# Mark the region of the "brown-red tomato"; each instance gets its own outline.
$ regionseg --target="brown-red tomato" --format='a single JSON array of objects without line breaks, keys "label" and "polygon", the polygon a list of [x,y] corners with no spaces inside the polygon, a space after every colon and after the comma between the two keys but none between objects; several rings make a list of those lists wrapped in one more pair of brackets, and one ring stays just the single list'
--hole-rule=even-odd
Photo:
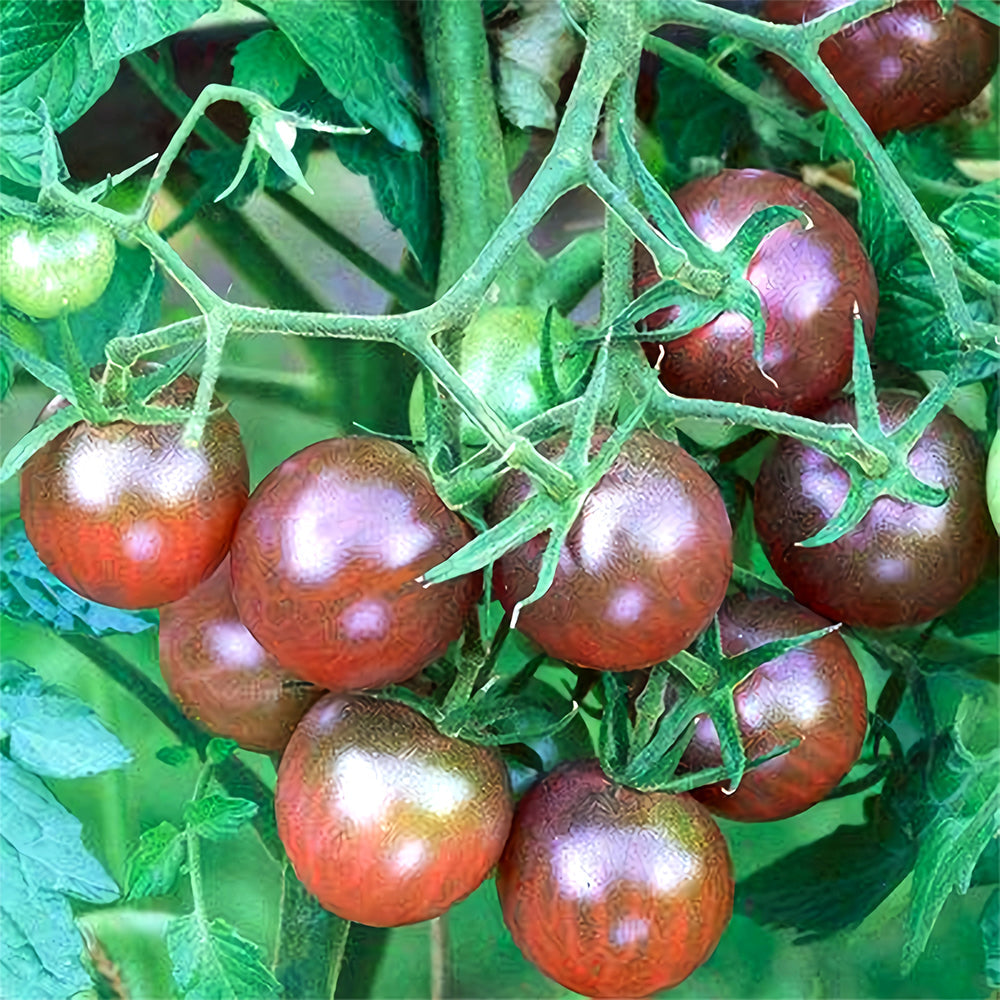
[{"label": "brown-red tomato", "polygon": [[[686,397],[715,399],[804,414],[813,412],[844,386],[850,377],[853,352],[853,316],[856,302],[869,340],[874,330],[878,293],[873,269],[858,238],[846,219],[809,187],[796,180],[764,170],[728,170],[692,181],[671,195],[693,232],[715,250],[723,248],[755,212],[774,205],[790,205],[806,213],[813,224],[808,229],[793,219],[766,235],[746,268],[745,277],[758,291],[765,311],[764,372],[757,367],[753,357],[753,333],[750,321],[739,313],[727,312],[676,340],[644,344],[650,363],[659,361],[660,382],[670,391]],[[648,252],[637,244],[635,291],[642,291],[659,280]],[[648,316],[645,327],[653,331],[669,323],[676,309],[668,306]]]},{"label": "brown-red tomato", "polygon": [[479,573],[425,588],[416,578],[455,552],[474,536],[470,528],[440,500],[420,460],[397,443],[371,436],[323,440],[300,451],[275,468],[256,488],[238,524],[232,547],[233,596],[241,619],[261,645],[287,669],[325,689],[344,690],[382,686],[411,677],[441,654],[461,634],[466,618],[482,587]]},{"label": "brown-red tomato", "polygon": [[440,734],[426,718],[400,703],[363,696],[330,694],[319,701],[299,723],[282,758],[274,797],[278,832],[299,879],[325,908],[348,920],[375,926],[398,926],[433,918],[477,888],[498,860],[509,831],[513,809],[506,769],[492,750]]},{"label": "brown-red tomato", "polygon": [[594,760],[563,763],[532,788],[520,802],[498,869],[497,886],[505,923],[522,953],[556,983],[590,997],[642,997],[680,983],[711,956],[732,914],[734,888],[732,866],[726,842],[710,814],[690,796],[640,792],[612,783]]},{"label": "brown-red tomato", "polygon": [[[710,476],[680,447],[638,430],[624,445],[612,466],[590,493],[563,546],[553,583],[544,596],[521,609],[516,626],[551,656],[581,666],[611,671],[645,668],[681,651],[708,625],[722,601],[732,570],[731,527],[722,497]],[[505,554],[495,565],[494,580],[499,600],[509,610],[533,591],[548,536],[546,532]],[[520,472],[507,475],[488,512],[494,524],[510,514],[534,491],[529,479]],[[540,454],[556,459],[567,446],[564,434],[539,445]],[[592,453],[608,438],[604,429],[593,436]]]},{"label": "brown-red tomato", "polygon": [[[996,541],[985,500],[983,450],[968,427],[952,414],[943,410],[929,424],[907,457],[910,471],[921,481],[947,490],[947,500],[937,508],[880,496],[859,524],[834,543],[808,548],[798,543],[815,535],[836,514],[848,493],[848,474],[830,458],[796,440],[783,436],[763,464],[755,488],[755,525],[769,562],[799,603],[836,622],[879,628],[919,624],[947,612],[974,586]],[[916,408],[920,399],[899,391],[886,391],[879,395],[880,423],[887,433],[899,427]],[[853,400],[837,401],[816,418],[831,423],[856,423]]]},{"label": "brown-red tomato", "polygon": [[[21,473],[21,512],[27,535],[49,571],[84,597],[118,608],[157,607],[180,599],[212,573],[226,555],[238,517],[247,501],[249,474],[238,425],[227,412],[210,415],[200,444],[192,449],[182,444],[183,424],[144,425],[121,421],[99,426],[80,420],[30,456]],[[197,389],[196,381],[184,374],[154,397],[155,405],[180,408],[192,406]],[[68,403],[56,396],[39,415],[40,423]]]},{"label": "brown-red tomato", "polygon": [[188,716],[214,733],[233,740],[246,749],[264,753],[282,751],[304,712],[325,692],[285,671],[260,645],[241,622],[231,596],[230,565],[228,556],[212,576],[181,600],[165,606],[160,611],[159,646],[160,669],[169,690]]},{"label": "brown-red tomato", "polygon": [[[878,137],[893,129],[906,130],[935,121],[972,101],[984,88],[998,65],[998,27],[958,5],[945,12],[936,0],[902,0],[891,7],[856,22],[823,41],[819,50],[821,59]],[[777,23],[799,24],[846,5],[849,0],[767,0],[761,16]],[[768,62],[793,96],[815,111],[823,108],[823,100],[804,76],[779,57],[769,54]]]},{"label": "brown-red tomato", "polygon": [[[800,741],[793,749],[746,772],[737,790],[729,795],[727,782],[695,788],[691,794],[714,812],[729,819],[751,822],[777,820],[800,813],[825,798],[857,761],[867,728],[866,688],[858,666],[844,640],[835,632],[787,652],[753,670],[733,691],[739,728],[748,757],[757,757],[796,739]],[[726,599],[718,616],[723,653],[730,657],[783,638],[789,638],[827,627],[831,623],[794,602],[771,596],[754,598],[741,595]],[[694,735],[681,761],[690,771],[719,766],[722,762],[718,736],[711,720],[703,715],[697,722]]]}]

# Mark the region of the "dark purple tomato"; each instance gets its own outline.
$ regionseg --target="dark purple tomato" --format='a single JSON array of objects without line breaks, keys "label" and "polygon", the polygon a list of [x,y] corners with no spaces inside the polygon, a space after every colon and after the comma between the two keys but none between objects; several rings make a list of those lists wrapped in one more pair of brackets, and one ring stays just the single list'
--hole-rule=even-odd
[{"label": "dark purple tomato", "polygon": [[[755,488],[755,523],[762,545],[774,570],[800,603],[836,622],[880,628],[919,624],[945,613],[973,587],[996,540],[987,511],[984,486],[984,453],[970,430],[949,411],[938,413],[911,451],[907,462],[912,473],[924,483],[944,488],[949,496],[942,506],[932,507],[881,496],[859,524],[836,542],[818,547],[802,547],[798,543],[816,534],[841,507],[849,486],[848,474],[830,458],[791,438],[780,438],[774,451],[764,462]],[[916,408],[920,399],[896,390],[879,394],[879,412],[883,430],[895,430]],[[817,418],[830,423],[855,423],[853,401],[839,400]]]},{"label": "dark purple tomato", "polygon": [[[682,337],[665,343],[659,381],[671,392],[685,397],[714,399],[803,414],[812,413],[845,385],[852,371],[854,305],[858,302],[867,338],[872,339],[879,295],[872,266],[851,225],[811,188],[793,179],[763,170],[728,170],[690,182],[671,196],[695,234],[715,250],[725,246],[754,212],[775,205],[789,205],[807,213],[813,225],[807,229],[798,221],[790,221],[765,236],[744,273],[761,297],[766,319],[763,373],[753,359],[753,332],[749,319],[729,311]],[[636,289],[637,293],[659,280],[648,252],[637,244]],[[676,310],[667,306],[646,318],[646,327],[652,331],[669,323]],[[660,342],[646,343],[647,358],[655,364],[660,355]]]},{"label": "dark purple tomato", "polygon": [[[819,52],[822,60],[877,136],[881,136],[893,129],[906,130],[935,121],[970,102],[983,90],[998,65],[998,28],[957,5],[946,14],[935,0],[902,0],[892,7],[855,23],[822,42]],[[761,16],[775,22],[797,24],[846,5],[849,0],[767,0]],[[767,61],[793,96],[815,111],[825,107],[818,93],[796,69],[770,53]]]},{"label": "dark purple tomato", "polygon": [[[725,594],[732,568],[731,527],[722,497],[712,479],[682,448],[639,430],[625,444],[614,463],[590,493],[563,546],[552,586],[541,599],[522,608],[516,626],[552,657],[581,666],[618,671],[648,667],[683,650],[711,621]],[[494,580],[498,598],[508,611],[533,591],[548,537],[547,532],[512,550],[495,563]],[[507,516],[534,492],[529,479],[521,473],[509,473],[489,509],[491,524]],[[541,443],[539,453],[554,459],[566,449],[566,435]],[[595,454],[609,434],[606,429],[595,434],[590,451]]]},{"label": "dark purple tomato", "polygon": [[[737,791],[728,795],[728,783],[719,783],[694,789],[691,794],[714,812],[729,819],[753,822],[782,819],[800,813],[825,798],[857,761],[867,728],[866,688],[858,666],[842,637],[833,633],[791,650],[753,670],[733,691],[739,728],[748,757],[760,756],[797,738],[801,742],[791,750],[745,773]],[[742,595],[726,599],[718,615],[723,653],[730,657],[779,639],[788,638],[825,628],[831,623],[796,603],[775,597],[750,598]],[[698,720],[693,738],[681,761],[689,771],[717,767],[722,763],[719,741],[713,722],[705,715]]]},{"label": "dark purple tomato", "polygon": [[550,978],[566,988],[591,997],[641,997],[677,985],[710,957],[732,915],[734,888],[732,866],[726,842],[710,814],[690,796],[640,792],[612,783],[594,760],[562,764],[531,789],[520,802],[498,870],[497,886],[505,923],[522,953]]},{"label": "dark purple tomato", "polygon": [[416,578],[451,555],[474,536],[470,528],[441,501],[419,459],[398,444],[379,438],[351,437],[322,441],[305,448],[274,469],[255,490],[238,524],[232,547],[233,596],[242,621],[262,646],[289,670],[325,689],[343,690],[382,686],[409,678],[439,656],[461,634],[467,614],[481,591],[480,573],[425,588]]},{"label": "dark purple tomato", "polygon": [[360,696],[330,694],[318,702],[297,726],[280,763],[275,796],[278,833],[299,879],[324,907],[345,919],[373,926],[397,926],[434,918],[478,887],[498,860],[509,831],[513,809],[505,766],[490,749],[441,735],[426,718],[400,703]]},{"label": "dark purple tomato", "polygon": [[283,750],[303,713],[325,692],[288,673],[259,644],[240,621],[231,596],[230,565],[228,556],[212,576],[179,601],[163,607],[160,612],[159,645],[160,670],[169,690],[188,716],[219,736],[230,738],[246,749],[266,753]]},{"label": "dark purple tomato", "polygon": [[[183,424],[141,425],[121,421],[99,426],[80,421],[53,439],[30,458],[21,472],[21,512],[28,538],[51,573],[87,599],[121,608],[157,607],[181,599],[215,570],[225,556],[238,518],[248,498],[249,473],[237,423],[227,412],[217,412],[208,419],[201,443],[195,449],[183,446]],[[153,398],[156,405],[182,408],[192,406],[198,383],[184,374]],[[68,403],[58,396],[39,414],[39,424]]]}]

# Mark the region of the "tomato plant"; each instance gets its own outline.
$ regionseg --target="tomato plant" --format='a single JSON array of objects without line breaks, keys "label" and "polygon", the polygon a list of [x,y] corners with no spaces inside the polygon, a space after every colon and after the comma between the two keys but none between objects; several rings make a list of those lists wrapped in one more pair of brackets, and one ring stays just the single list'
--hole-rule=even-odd
[{"label": "tomato plant", "polygon": [[314,705],[297,728],[281,760],[274,802],[279,834],[300,879],[324,906],[344,918],[373,926],[397,926],[433,918],[478,887],[496,862],[508,834],[513,810],[505,767],[491,750],[440,735],[428,720],[404,705],[387,700],[330,694]]},{"label": "tomato plant", "polygon": [[[87,598],[119,608],[154,608],[184,597],[219,565],[228,550],[234,527],[247,498],[249,473],[238,425],[228,413],[219,412],[210,417],[201,443],[194,449],[183,445],[181,424],[138,425],[123,420],[100,426],[81,421],[64,431],[30,457],[21,474],[21,512],[27,534],[45,565],[62,581]],[[192,378],[183,375],[155,397],[161,406],[190,406],[198,386]],[[39,414],[38,423],[47,420],[67,404],[58,396]]]},{"label": "tomato plant", "polygon": [[43,224],[13,217],[0,219],[0,293],[9,304],[29,315],[41,319],[53,318],[63,312],[76,312],[92,304],[103,294],[111,278],[116,258],[116,241],[111,231],[86,217],[48,220]]},{"label": "tomato plant", "polygon": [[[850,770],[860,753],[867,728],[866,690],[860,671],[844,640],[838,634],[829,634],[756,667],[735,689],[735,704],[740,732],[749,756],[758,756],[797,740],[799,745],[747,772],[733,793],[722,782],[694,789],[692,794],[713,812],[730,819],[757,822],[781,819],[797,814],[821,801]],[[718,613],[723,653],[733,655],[769,642],[822,629],[830,623],[802,607],[777,597],[729,597]],[[702,715],[682,760],[692,770],[721,765],[718,735],[710,718]]]},{"label": "tomato plant", "polygon": [[[553,584],[542,598],[522,608],[516,626],[553,657],[583,666],[609,670],[637,669],[664,660],[684,648],[711,620],[723,598],[731,569],[731,526],[722,498],[710,477],[680,447],[640,431],[626,442],[613,465],[590,493],[562,549]],[[503,556],[495,565],[494,580],[498,597],[509,611],[535,588],[546,539],[540,535]],[[500,521],[525,501],[533,489],[525,476],[509,475],[490,507],[490,519]],[[557,457],[568,444],[564,438],[550,440],[540,447],[543,455]],[[593,451],[608,437],[604,432],[592,440]]]},{"label": "tomato plant", "polygon": [[281,668],[277,661],[264,650],[240,621],[231,594],[229,556],[210,577],[179,601],[164,606],[160,611],[159,658],[161,672],[170,692],[188,715],[216,734],[235,740],[243,748],[260,752],[282,751],[303,713],[324,693]]},{"label": "tomato plant", "polygon": [[[947,489],[948,499],[939,507],[905,503],[888,496],[879,497],[858,525],[836,542],[812,548],[798,544],[814,535],[837,512],[848,492],[848,475],[830,459],[797,441],[782,438],[762,466],[755,493],[755,523],[769,561],[800,603],[837,622],[881,628],[925,622],[949,610],[971,589],[982,571],[993,540],[985,501],[982,451],[970,430],[956,417],[944,411],[936,416],[909,453],[908,467],[920,481]],[[916,408],[919,398],[898,392],[885,392],[880,397],[879,418],[884,431],[894,431]],[[850,422],[855,418],[850,401],[838,401],[819,416],[827,422]]]},{"label": "tomato plant", "polygon": [[[876,134],[881,136],[893,129],[906,130],[935,121],[971,102],[984,88],[997,67],[998,26],[957,5],[946,11],[934,0],[908,0],[856,22],[826,40],[819,46],[821,59]],[[762,13],[769,20],[795,25],[843,6],[847,0],[765,0]],[[768,61],[793,96],[816,111],[824,106],[819,94],[803,76],[782,59],[769,57]]]},{"label": "tomato plant", "polygon": [[724,838],[707,812],[689,796],[637,792],[615,785],[593,760],[561,765],[527,793],[517,808],[511,833],[498,867],[497,886],[505,922],[520,950],[547,975],[566,988],[593,997],[638,997],[679,984],[711,955],[729,921],[733,904],[732,864]]},{"label": "tomato plant", "polygon": [[[562,399],[548,399],[542,372],[542,331],[546,316],[541,310],[518,307],[501,307],[484,311],[464,330],[460,343],[457,367],[464,380],[512,426],[517,426],[537,416]],[[557,392],[567,395],[587,368],[588,352],[570,353],[578,336],[575,326],[555,312],[551,320],[551,364]],[[422,441],[426,434],[423,393],[423,375],[418,375],[410,400],[409,413],[411,432],[415,440]],[[487,443],[483,432],[464,417],[461,426],[461,437],[464,444],[481,446]]]},{"label": "tomato plant", "polygon": [[287,669],[324,688],[340,690],[379,686],[410,677],[440,655],[461,633],[465,619],[481,588],[478,574],[426,589],[418,580],[423,571],[450,555],[473,535],[465,523],[442,504],[418,459],[397,444],[382,439],[357,437],[321,441],[297,453],[273,470],[255,490],[239,522],[232,544],[233,596],[242,621],[258,641]]},{"label": "tomato plant", "polygon": [[[677,993],[733,998],[838,994],[874,1000],[990,995],[1000,984],[994,962],[999,786],[995,719],[999,596],[981,449],[996,434],[1000,187],[994,176],[1000,112],[992,84],[961,114],[880,140],[859,114],[893,105],[875,83],[844,93],[822,61],[876,35],[881,77],[895,72],[889,34],[927,11],[923,33],[994,39],[999,7],[988,0],[856,3],[784,24],[763,17],[761,0],[520,0],[300,3],[146,3],[0,4],[0,490],[1,494],[0,997],[480,997],[641,994],[690,976]],[[61,268],[55,279],[100,280],[101,297],[11,280],[19,246],[90,228],[115,257]],[[980,42],[907,63],[905,86],[935,105],[933,78],[953,82],[993,60]],[[793,64],[828,109],[816,115],[784,93],[767,61]],[[749,817],[797,814],[786,822],[734,824],[697,800]],[[504,854],[513,800],[524,803]]]},{"label": "tomato plant", "polygon": [[[680,338],[664,343],[650,342],[645,345],[650,362],[659,364],[660,380],[668,390],[686,396],[719,399],[799,413],[813,413],[846,384],[851,372],[853,310],[857,301],[869,340],[874,329],[878,292],[871,264],[850,224],[817,193],[800,182],[765,170],[728,170],[691,182],[672,194],[678,208],[696,235],[717,250],[725,246],[753,213],[774,205],[789,205],[807,213],[811,224],[808,228],[798,221],[787,222],[766,236],[746,268],[745,277],[760,294],[766,318],[763,370],[754,363],[752,325],[742,314],[727,311]],[[650,256],[640,245],[637,249],[636,291],[658,281]],[[668,323],[675,311],[668,308],[653,313],[644,323],[652,331]]]}]

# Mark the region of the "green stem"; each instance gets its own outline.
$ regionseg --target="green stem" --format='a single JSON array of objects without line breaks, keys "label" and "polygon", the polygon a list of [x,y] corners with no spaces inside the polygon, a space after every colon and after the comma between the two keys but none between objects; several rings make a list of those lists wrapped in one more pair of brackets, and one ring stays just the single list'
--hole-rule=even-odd
[{"label": "green stem", "polygon": [[[187,826],[185,833],[187,844],[187,866],[191,885],[194,914],[202,928],[204,934],[208,936],[207,915],[204,899],[203,884],[200,860],[200,836],[191,828]],[[204,796],[212,771],[212,765],[206,762],[201,769],[191,801],[196,802]]]},{"label": "green stem", "polygon": [[[451,286],[479,254],[512,206],[502,134],[496,106],[487,39],[480,4],[426,0],[420,4],[421,29],[433,114],[438,138],[439,180],[443,218],[443,233],[438,292]],[[522,269],[529,260],[536,273],[539,264],[522,252],[514,257],[511,269],[498,278],[503,293],[512,298]]]},{"label": "green stem", "polygon": [[658,36],[650,35],[644,40],[645,47],[663,60],[671,63],[689,74],[714,86],[724,93],[748,107],[759,111],[775,120],[785,132],[814,147],[819,147],[822,140],[820,130],[808,119],[803,118],[781,100],[767,97],[735,79],[715,64]]},{"label": "green stem", "polygon": [[604,240],[600,231],[590,231],[579,235],[561,251],[547,261],[546,268],[532,290],[532,303],[542,310],[553,304],[563,316],[572,311],[600,279],[603,269]]}]

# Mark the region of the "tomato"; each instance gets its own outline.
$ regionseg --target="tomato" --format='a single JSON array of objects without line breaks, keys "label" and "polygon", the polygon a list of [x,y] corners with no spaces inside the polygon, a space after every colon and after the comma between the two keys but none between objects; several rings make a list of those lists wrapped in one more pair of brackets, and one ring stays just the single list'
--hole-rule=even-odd
[{"label": "tomato", "polygon": [[409,678],[439,656],[462,632],[467,614],[481,591],[480,573],[425,588],[416,578],[470,541],[473,531],[442,503],[420,461],[399,445],[380,438],[354,437],[321,441],[301,450],[273,470],[254,491],[237,527],[232,548],[233,595],[241,619],[261,645],[286,668],[321,687],[336,690],[381,686]]},{"label": "tomato", "polygon": [[[679,339],[665,343],[659,378],[668,391],[687,397],[715,399],[804,414],[812,413],[845,385],[852,372],[854,305],[857,301],[869,341],[874,330],[878,293],[873,269],[855,233],[847,221],[812,189],[793,179],[763,170],[728,170],[690,182],[672,196],[691,229],[714,250],[725,246],[754,212],[773,205],[790,205],[807,213],[813,225],[806,230],[799,221],[789,221],[765,237],[747,267],[745,277],[759,292],[765,312],[764,373],[753,359],[753,332],[749,319],[729,311]],[[637,244],[636,292],[659,281],[649,253]],[[675,311],[669,307],[653,313],[645,322],[652,331],[667,324]],[[661,345],[657,342],[645,345],[650,363],[657,363]]]},{"label": "tomato", "polygon": [[[608,670],[640,669],[661,661],[684,649],[712,619],[725,594],[732,567],[731,528],[723,500],[714,482],[685,451],[644,431],[637,431],[625,444],[613,465],[590,493],[563,547],[552,586],[542,598],[522,608],[516,626],[552,657],[582,666]],[[494,580],[498,598],[508,611],[533,591],[548,536],[547,532],[510,551],[495,563]],[[506,517],[534,491],[526,475],[508,472],[487,514],[493,524]],[[568,438],[564,434],[541,444],[538,450],[548,458],[557,458],[565,448]],[[608,430],[594,434],[592,453],[607,439]]]},{"label": "tomato", "polygon": [[[735,821],[770,821],[796,815],[825,798],[857,761],[867,729],[866,689],[860,671],[843,638],[833,633],[790,651],[756,668],[735,688],[734,697],[740,732],[749,757],[764,754],[797,738],[801,742],[791,750],[745,773],[736,791],[728,795],[728,782],[695,788],[691,794],[713,812]],[[726,599],[718,615],[723,652],[729,657],[782,638],[788,638],[827,627],[830,622],[792,602],[775,597],[750,598],[742,595]],[[707,716],[701,716],[681,763],[691,771],[722,765],[716,727]]]},{"label": "tomato", "polygon": [[9,217],[0,221],[0,290],[4,299],[12,306],[29,315],[41,319],[56,318],[62,311],[75,312],[89,306],[102,295],[112,276],[116,254],[116,243],[112,231],[88,218],[63,219],[40,225],[26,219]]},{"label": "tomato", "polygon": [[[995,541],[985,506],[983,452],[971,431],[954,414],[939,412],[909,454],[908,467],[924,483],[945,488],[949,498],[937,508],[880,496],[860,523],[837,541],[820,547],[802,547],[797,543],[814,535],[838,511],[848,490],[848,474],[826,456],[792,439],[782,438],[762,466],[755,490],[755,524],[765,551],[775,571],[800,603],[834,621],[879,628],[919,624],[950,610],[973,586]],[[880,393],[879,410],[883,430],[894,430],[916,409],[919,399],[898,391]],[[831,423],[855,422],[853,402],[841,399],[818,418]]]},{"label": "tomato", "polygon": [[995,435],[989,451],[986,475],[986,492],[988,506],[995,528],[1000,531],[1000,433]]},{"label": "tomato", "polygon": [[638,792],[611,782],[593,760],[562,764],[531,789],[519,804],[497,873],[497,888],[505,922],[520,950],[544,973],[564,987],[591,997],[641,997],[680,983],[711,956],[732,914],[734,888],[732,866],[725,840],[709,813],[689,795]]},{"label": "tomato", "polygon": [[[119,608],[156,607],[180,599],[212,573],[226,555],[235,525],[248,497],[249,471],[237,423],[227,412],[216,412],[208,420],[201,443],[194,449],[182,444],[183,424],[139,425],[121,421],[99,426],[80,421],[53,439],[31,456],[21,472],[21,512],[28,538],[49,570],[83,597]],[[196,381],[184,374],[152,399],[157,406],[191,407],[198,387]],[[67,404],[58,396],[41,412],[39,423]]]},{"label": "tomato", "polygon": [[[881,136],[893,129],[907,130],[937,120],[969,103],[982,91],[997,67],[998,27],[956,5],[946,14],[935,0],[903,0],[895,6],[854,23],[821,43],[819,56],[877,136]],[[766,0],[761,16],[771,21],[796,24],[846,5],[847,0]],[[799,72],[779,58],[769,54],[768,62],[793,96],[815,111],[824,107],[821,97]]]},{"label": "tomato", "polygon": [[375,926],[397,926],[433,918],[477,888],[497,862],[509,831],[513,810],[506,772],[500,759],[489,749],[441,735],[426,718],[399,703],[363,696],[329,694],[317,703],[297,727],[280,762],[275,798],[278,832],[299,879],[323,906],[345,919]]},{"label": "tomato", "polygon": [[228,556],[213,575],[180,600],[160,609],[159,648],[160,669],[169,690],[188,716],[199,722],[214,733],[229,738],[248,750],[265,753],[282,750],[303,713],[324,693],[287,672],[258,643],[240,621],[231,596],[230,563]]},{"label": "tomato", "polygon": [[[522,307],[502,307],[483,312],[466,328],[461,339],[456,367],[469,386],[513,428],[539,415],[553,403],[547,401],[541,370],[541,333],[545,318],[544,311]],[[592,351],[571,355],[569,351],[577,335],[576,327],[554,311],[550,329],[554,373],[559,390],[565,394],[585,371]],[[415,440],[424,440],[425,430],[423,375],[418,375],[411,395],[409,413],[411,432]],[[460,429],[462,442],[471,446],[482,446],[488,442],[480,428],[463,415]]]}]

